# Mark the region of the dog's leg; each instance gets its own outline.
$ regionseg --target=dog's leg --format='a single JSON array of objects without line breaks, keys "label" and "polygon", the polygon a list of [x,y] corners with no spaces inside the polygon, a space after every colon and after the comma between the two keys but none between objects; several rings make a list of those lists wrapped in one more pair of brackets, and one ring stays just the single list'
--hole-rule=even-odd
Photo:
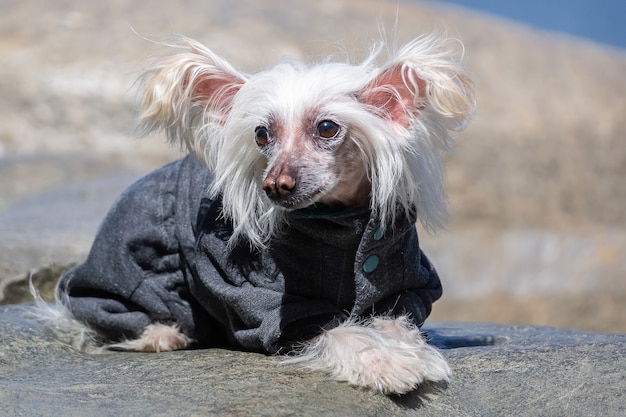
[{"label": "dog's leg", "polygon": [[394,319],[378,317],[366,322],[360,323],[349,321],[336,328],[324,332],[305,345],[295,357],[288,359],[283,363],[299,365],[308,369],[327,372],[336,380],[348,382],[353,385],[377,390],[386,394],[401,394],[411,391],[424,381],[448,381],[451,371],[445,359],[435,348],[427,344],[416,327],[405,316]]},{"label": "dog's leg", "polygon": [[179,330],[176,325],[168,325],[160,323],[155,323],[148,326],[140,337],[136,339],[121,342],[104,346],[107,349],[136,351],[147,352],[160,352],[184,349],[191,345],[194,341]]},{"label": "dog's leg", "polygon": [[28,311],[28,315],[46,326],[60,340],[82,351],[93,353],[101,353],[108,350],[123,350],[149,352],[158,352],[176,350],[187,348],[192,344],[193,340],[181,332],[177,325],[168,325],[160,323],[154,323],[148,326],[139,338],[111,344],[106,343],[96,330],[82,322],[75,319],[67,307],[61,301],[53,304],[46,303],[40,296],[31,279],[29,283],[31,292],[35,301],[35,307]]}]

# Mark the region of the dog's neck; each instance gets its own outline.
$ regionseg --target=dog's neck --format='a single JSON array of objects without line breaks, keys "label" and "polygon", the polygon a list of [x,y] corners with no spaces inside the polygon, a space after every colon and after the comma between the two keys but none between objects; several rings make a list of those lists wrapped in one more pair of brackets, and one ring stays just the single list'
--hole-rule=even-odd
[{"label": "dog's neck", "polygon": [[371,183],[366,173],[361,170],[356,170],[347,173],[340,183],[336,186],[327,194],[322,197],[317,201],[335,210],[351,208],[359,208],[368,207],[370,203]]}]

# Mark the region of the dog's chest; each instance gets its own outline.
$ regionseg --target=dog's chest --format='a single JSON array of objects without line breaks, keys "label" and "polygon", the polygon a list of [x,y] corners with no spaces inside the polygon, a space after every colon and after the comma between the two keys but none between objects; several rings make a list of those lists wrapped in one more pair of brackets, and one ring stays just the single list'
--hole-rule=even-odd
[{"label": "dog's chest", "polygon": [[342,310],[351,311],[355,301],[355,258],[361,239],[369,218],[369,212],[359,211],[349,215],[330,217],[295,217],[284,235],[272,244],[271,253],[278,268],[283,274],[286,293],[305,297],[311,299],[320,299],[327,300]]}]

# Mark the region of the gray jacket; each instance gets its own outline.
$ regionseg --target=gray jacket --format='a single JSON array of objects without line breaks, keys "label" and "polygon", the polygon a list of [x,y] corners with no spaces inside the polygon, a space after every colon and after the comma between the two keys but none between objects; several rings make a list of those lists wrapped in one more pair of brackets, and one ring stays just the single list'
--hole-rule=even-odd
[{"label": "gray jacket", "polygon": [[59,298],[65,301],[76,318],[88,323],[113,340],[137,337],[153,321],[176,322],[184,333],[204,345],[225,345],[274,353],[281,348],[314,336],[325,328],[331,328],[350,316],[366,317],[372,314],[409,314],[419,327],[430,313],[432,304],[442,293],[440,281],[434,268],[419,248],[414,219],[401,218],[393,227],[382,228],[365,208],[330,213],[320,208],[312,208],[291,212],[289,227],[264,250],[254,250],[244,243],[229,251],[226,244],[233,228],[221,218],[221,199],[208,199],[207,191],[212,179],[209,171],[190,156],[162,168],[141,179],[122,194],[102,223],[87,259],[64,275],[58,286]]}]

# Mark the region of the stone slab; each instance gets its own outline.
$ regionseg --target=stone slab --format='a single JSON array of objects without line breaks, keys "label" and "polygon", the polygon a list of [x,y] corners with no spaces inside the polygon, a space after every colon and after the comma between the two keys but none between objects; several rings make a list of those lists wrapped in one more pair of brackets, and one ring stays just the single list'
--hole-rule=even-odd
[{"label": "stone slab", "polygon": [[214,349],[150,354],[118,352],[94,356],[76,352],[54,340],[41,326],[26,316],[29,305],[0,306],[0,409],[5,416],[172,416],[457,416],[546,416],[581,415],[626,416],[626,335],[592,333],[543,327],[463,323],[432,323],[425,328],[435,345],[441,347],[453,370],[453,378],[447,386],[426,385],[403,397],[391,397],[352,388],[346,384],[329,381],[324,375],[278,366],[276,358],[260,354]]}]

